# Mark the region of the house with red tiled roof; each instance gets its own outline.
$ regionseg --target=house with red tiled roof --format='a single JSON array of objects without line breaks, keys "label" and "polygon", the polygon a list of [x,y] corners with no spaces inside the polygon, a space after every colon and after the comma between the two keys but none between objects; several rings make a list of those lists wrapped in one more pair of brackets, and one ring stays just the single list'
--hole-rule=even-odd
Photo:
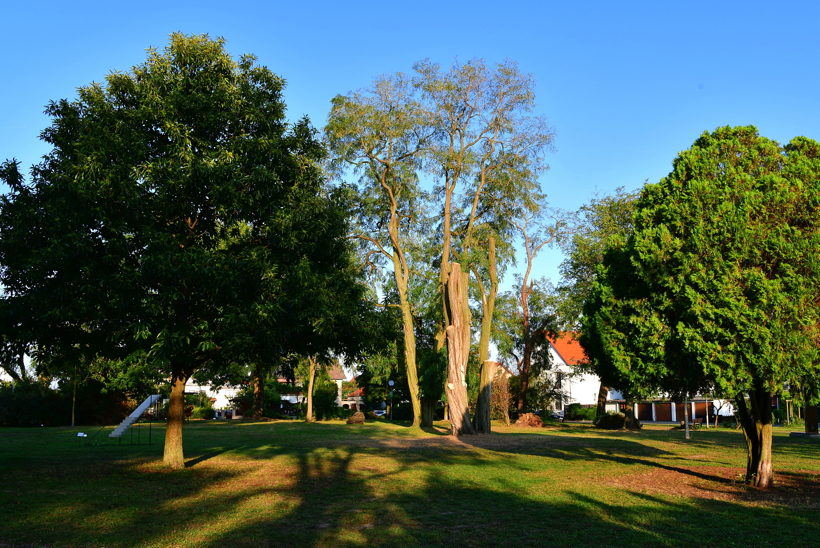
[{"label": "house with red tiled roof", "polygon": [[[552,363],[557,371],[572,371],[573,366],[583,365],[587,358],[574,333],[568,332],[550,340]],[[672,402],[662,396],[654,399],[635,403],[635,415],[643,422],[677,422],[682,420],[684,416],[683,403]],[[569,403],[579,403],[583,405],[596,405],[600,382],[597,376],[590,374],[575,374],[567,379],[564,390]],[[715,420],[715,415],[731,416],[734,408],[726,400],[715,400],[697,395],[686,402],[690,417],[705,420],[707,425]],[[608,395],[606,410],[615,412],[624,410],[626,401],[618,390],[612,388]]]},{"label": "house with red tiled roof", "polygon": [[592,374],[579,372],[577,366],[582,365],[587,359],[582,348],[578,342],[575,333],[567,332],[559,334],[556,338],[547,338],[550,345],[550,356],[552,367],[547,374],[552,375],[564,396],[563,401],[555,400],[555,410],[563,410],[565,405],[576,403],[586,406],[596,405],[600,384],[598,377]]}]

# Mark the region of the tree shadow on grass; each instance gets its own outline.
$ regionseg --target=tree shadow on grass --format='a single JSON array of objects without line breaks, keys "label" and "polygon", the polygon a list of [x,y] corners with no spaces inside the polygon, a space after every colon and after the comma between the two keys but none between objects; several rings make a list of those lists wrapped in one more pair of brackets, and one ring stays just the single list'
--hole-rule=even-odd
[{"label": "tree shadow on grass", "polygon": [[[418,438],[369,438],[365,431],[307,427],[282,432],[262,424],[235,430],[204,430],[185,439],[196,466],[172,472],[158,464],[161,448],[131,457],[115,452],[94,455],[78,453],[62,461],[59,470],[45,457],[14,469],[0,470],[5,524],[0,524],[0,541],[46,545],[121,546],[257,546],[261,547],[330,546],[724,546],[727,538],[739,545],[783,544],[810,545],[820,532],[814,509],[770,500],[765,505],[647,493],[640,489],[612,486],[608,474],[624,469],[682,472],[683,468],[656,462],[669,452],[644,446],[636,439],[592,440],[590,448],[579,444],[549,445],[550,439],[512,447],[488,447],[491,436],[454,440],[444,435]],[[803,489],[812,490],[812,477],[795,475]],[[691,476],[697,480],[716,481],[709,473]],[[585,470],[603,470],[603,477],[587,476]],[[219,431],[221,446],[213,447],[213,433]]]},{"label": "tree shadow on grass", "polygon": [[224,448],[219,450],[206,453],[203,454],[198,457],[190,459],[185,462],[185,468],[191,468],[201,463],[223,454],[229,450]]},{"label": "tree shadow on grass", "polygon": [[[445,465],[432,466],[420,475],[424,478],[411,490],[404,483],[391,490],[379,489],[380,484],[402,481],[399,473],[391,472],[364,480],[355,461],[361,454],[335,450],[322,455],[312,454],[300,459],[300,479],[291,491],[299,496],[299,505],[288,515],[279,519],[259,519],[206,544],[213,547],[229,545],[343,547],[366,546],[677,546],[723,546],[729,538],[738,545],[764,545],[768,543],[804,544],[820,532],[820,525],[814,523],[812,511],[788,511],[724,501],[671,498],[627,490],[617,492],[597,490],[592,494],[571,490],[543,495],[536,484],[516,490],[479,487],[469,479],[447,472],[450,466],[473,466],[473,457],[462,453],[451,457]],[[403,454],[390,456],[401,462]],[[756,525],[763,520],[768,524],[761,528]]]}]

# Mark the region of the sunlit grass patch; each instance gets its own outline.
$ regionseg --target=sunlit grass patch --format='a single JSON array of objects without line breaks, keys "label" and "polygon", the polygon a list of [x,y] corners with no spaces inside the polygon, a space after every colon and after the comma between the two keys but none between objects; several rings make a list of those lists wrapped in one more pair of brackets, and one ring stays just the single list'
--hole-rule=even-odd
[{"label": "sunlit grass patch", "polygon": [[429,432],[384,422],[348,426],[340,421],[322,423],[205,421],[185,426],[186,470],[172,471],[161,465],[163,427],[152,426],[152,445],[129,445],[98,436],[92,445],[77,445],[75,429],[3,429],[0,433],[0,502],[5,516],[0,522],[0,543],[40,546],[221,546],[598,546],[767,545],[768,537],[759,537],[760,528],[779,544],[810,545],[820,531],[814,516],[819,505],[817,441],[789,439],[787,431],[775,433],[776,488],[769,493],[753,491],[734,479],[746,466],[743,434],[732,430],[697,431],[688,442],[678,430],[648,428],[641,432],[606,432],[579,425],[538,429],[495,427],[496,434],[456,440],[446,435],[444,422]]}]

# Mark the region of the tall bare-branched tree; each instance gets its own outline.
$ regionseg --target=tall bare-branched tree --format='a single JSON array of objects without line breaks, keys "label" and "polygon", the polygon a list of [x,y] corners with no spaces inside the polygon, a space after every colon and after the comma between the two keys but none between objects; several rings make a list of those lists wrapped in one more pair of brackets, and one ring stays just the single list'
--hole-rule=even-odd
[{"label": "tall bare-branched tree", "polygon": [[[498,198],[514,202],[509,195],[536,188],[537,177],[517,177],[509,175],[523,169],[536,174],[544,168],[543,156],[552,144],[553,134],[543,117],[529,116],[534,104],[534,85],[531,75],[521,74],[515,62],[507,61],[491,68],[479,59],[464,64],[456,63],[447,71],[429,60],[416,63],[416,83],[437,130],[436,138],[429,150],[428,172],[436,178],[436,189],[441,215],[441,232],[440,287],[444,320],[438,336],[438,346],[447,345],[450,364],[446,393],[451,410],[450,415],[453,435],[468,434],[476,432],[467,411],[466,360],[469,352],[471,316],[468,290],[472,263],[471,255],[479,244],[478,231],[486,212],[498,206]],[[491,187],[503,185],[506,192],[492,193]],[[492,307],[487,305],[482,313],[492,319]],[[463,411],[454,414],[454,406]]]},{"label": "tall bare-branched tree", "polygon": [[413,425],[420,426],[422,416],[419,392],[415,331],[413,309],[409,296],[412,271],[410,252],[413,237],[418,233],[423,198],[417,175],[421,165],[423,148],[427,146],[435,130],[429,123],[424,110],[414,97],[414,91],[409,80],[402,74],[377,79],[372,89],[334,98],[326,132],[329,147],[335,155],[334,167],[338,172],[349,166],[359,175],[359,218],[353,235],[366,245],[365,261],[373,267],[386,262],[393,275],[400,313],[403,338],[402,348],[413,410]]}]

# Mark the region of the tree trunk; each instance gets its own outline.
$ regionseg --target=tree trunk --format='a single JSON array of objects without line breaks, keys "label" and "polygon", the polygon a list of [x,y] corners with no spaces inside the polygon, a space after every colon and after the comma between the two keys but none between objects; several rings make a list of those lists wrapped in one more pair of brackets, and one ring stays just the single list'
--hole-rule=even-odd
[{"label": "tree trunk", "polygon": [[465,313],[463,304],[466,298],[467,288],[459,263],[452,263],[452,269],[447,286],[447,290],[450,313],[450,324],[447,328],[448,362],[448,380],[446,389],[450,411],[452,435],[476,434],[470,418],[467,390],[466,373],[470,344],[470,328],[469,317],[465,317]]},{"label": "tree trunk", "polygon": [[810,434],[818,434],[818,407],[815,405],[805,404],[805,433]]},{"label": "tree trunk", "polygon": [[254,418],[258,420],[263,418],[265,402],[264,387],[264,377],[261,365],[255,365],[253,372],[254,400]]},{"label": "tree trunk", "polygon": [[399,223],[400,217],[397,210],[397,205],[394,200],[390,209],[390,235],[392,247],[392,257],[394,276],[398,293],[402,320],[403,344],[403,350],[411,404],[413,411],[413,427],[420,427],[422,420],[422,415],[419,391],[418,372],[416,354],[415,326],[408,294],[409,279],[410,271],[399,238]]},{"label": "tree trunk", "polygon": [[183,448],[184,399],[185,383],[191,375],[180,367],[172,367],[171,391],[168,409],[163,462],[168,466],[175,469],[185,468]]},{"label": "tree trunk", "polygon": [[518,398],[517,406],[517,410],[520,415],[526,412],[527,395],[526,397],[529,386],[530,369],[531,359],[525,347],[520,370],[520,378]]},{"label": "tree trunk", "polygon": [[642,426],[637,416],[637,406],[635,402],[628,400],[626,400],[624,412],[625,410],[626,421],[630,429],[638,429]]},{"label": "tree trunk", "polygon": [[413,411],[413,427],[419,427],[422,422],[422,416],[421,403],[419,395],[419,386],[416,356],[416,342],[414,332],[414,323],[409,301],[407,299],[405,286],[404,295],[400,290],[400,294],[404,340],[403,346],[406,371],[410,396],[411,404]]},{"label": "tree trunk", "polygon": [[497,362],[490,360],[486,360],[483,364],[481,370],[481,379],[474,423],[475,428],[478,433],[491,433],[491,402],[493,379]]},{"label": "tree trunk", "polygon": [[422,420],[421,425],[424,427],[433,427],[435,409],[437,402],[437,398],[429,397],[421,397],[421,404]]},{"label": "tree trunk", "polygon": [[309,378],[307,394],[307,403],[306,422],[314,422],[313,411],[313,392],[317,365],[314,357],[308,358],[309,370]]},{"label": "tree trunk", "polygon": [[684,398],[684,406],[683,404],[684,412],[684,419],[685,439],[690,440],[690,435],[689,422],[690,424],[689,415],[689,406],[688,402],[686,398]]},{"label": "tree trunk", "polygon": [[608,396],[609,392],[609,388],[602,383],[601,383],[597,399],[596,416],[596,420],[599,419],[606,414],[606,403]]},{"label": "tree trunk", "polygon": [[[736,399],[737,406],[747,445],[747,462],[746,483],[765,490],[771,486],[773,477],[772,460],[772,423],[771,402],[772,394],[767,390],[759,388],[755,390],[749,390],[749,397],[748,404],[743,393],[739,394]],[[756,386],[760,387],[763,383],[755,382]]]},{"label": "tree trunk", "polygon": [[496,297],[499,284],[497,274],[495,238],[489,237],[488,251],[490,282],[490,290],[483,304],[481,333],[479,344],[479,359],[481,364],[479,394],[476,406],[475,429],[480,433],[491,433],[491,404],[492,382],[495,370],[495,362],[489,360],[489,344],[492,332],[492,324]]},{"label": "tree trunk", "polygon": [[[527,281],[525,276],[520,292],[521,319],[522,321],[522,333],[525,341],[521,359],[520,372],[520,382],[518,398],[518,411],[519,415],[526,412],[527,396],[529,385],[531,366],[532,353],[534,341],[531,331],[529,314],[528,299],[532,289],[527,285]],[[530,269],[532,265],[528,263]]]}]

